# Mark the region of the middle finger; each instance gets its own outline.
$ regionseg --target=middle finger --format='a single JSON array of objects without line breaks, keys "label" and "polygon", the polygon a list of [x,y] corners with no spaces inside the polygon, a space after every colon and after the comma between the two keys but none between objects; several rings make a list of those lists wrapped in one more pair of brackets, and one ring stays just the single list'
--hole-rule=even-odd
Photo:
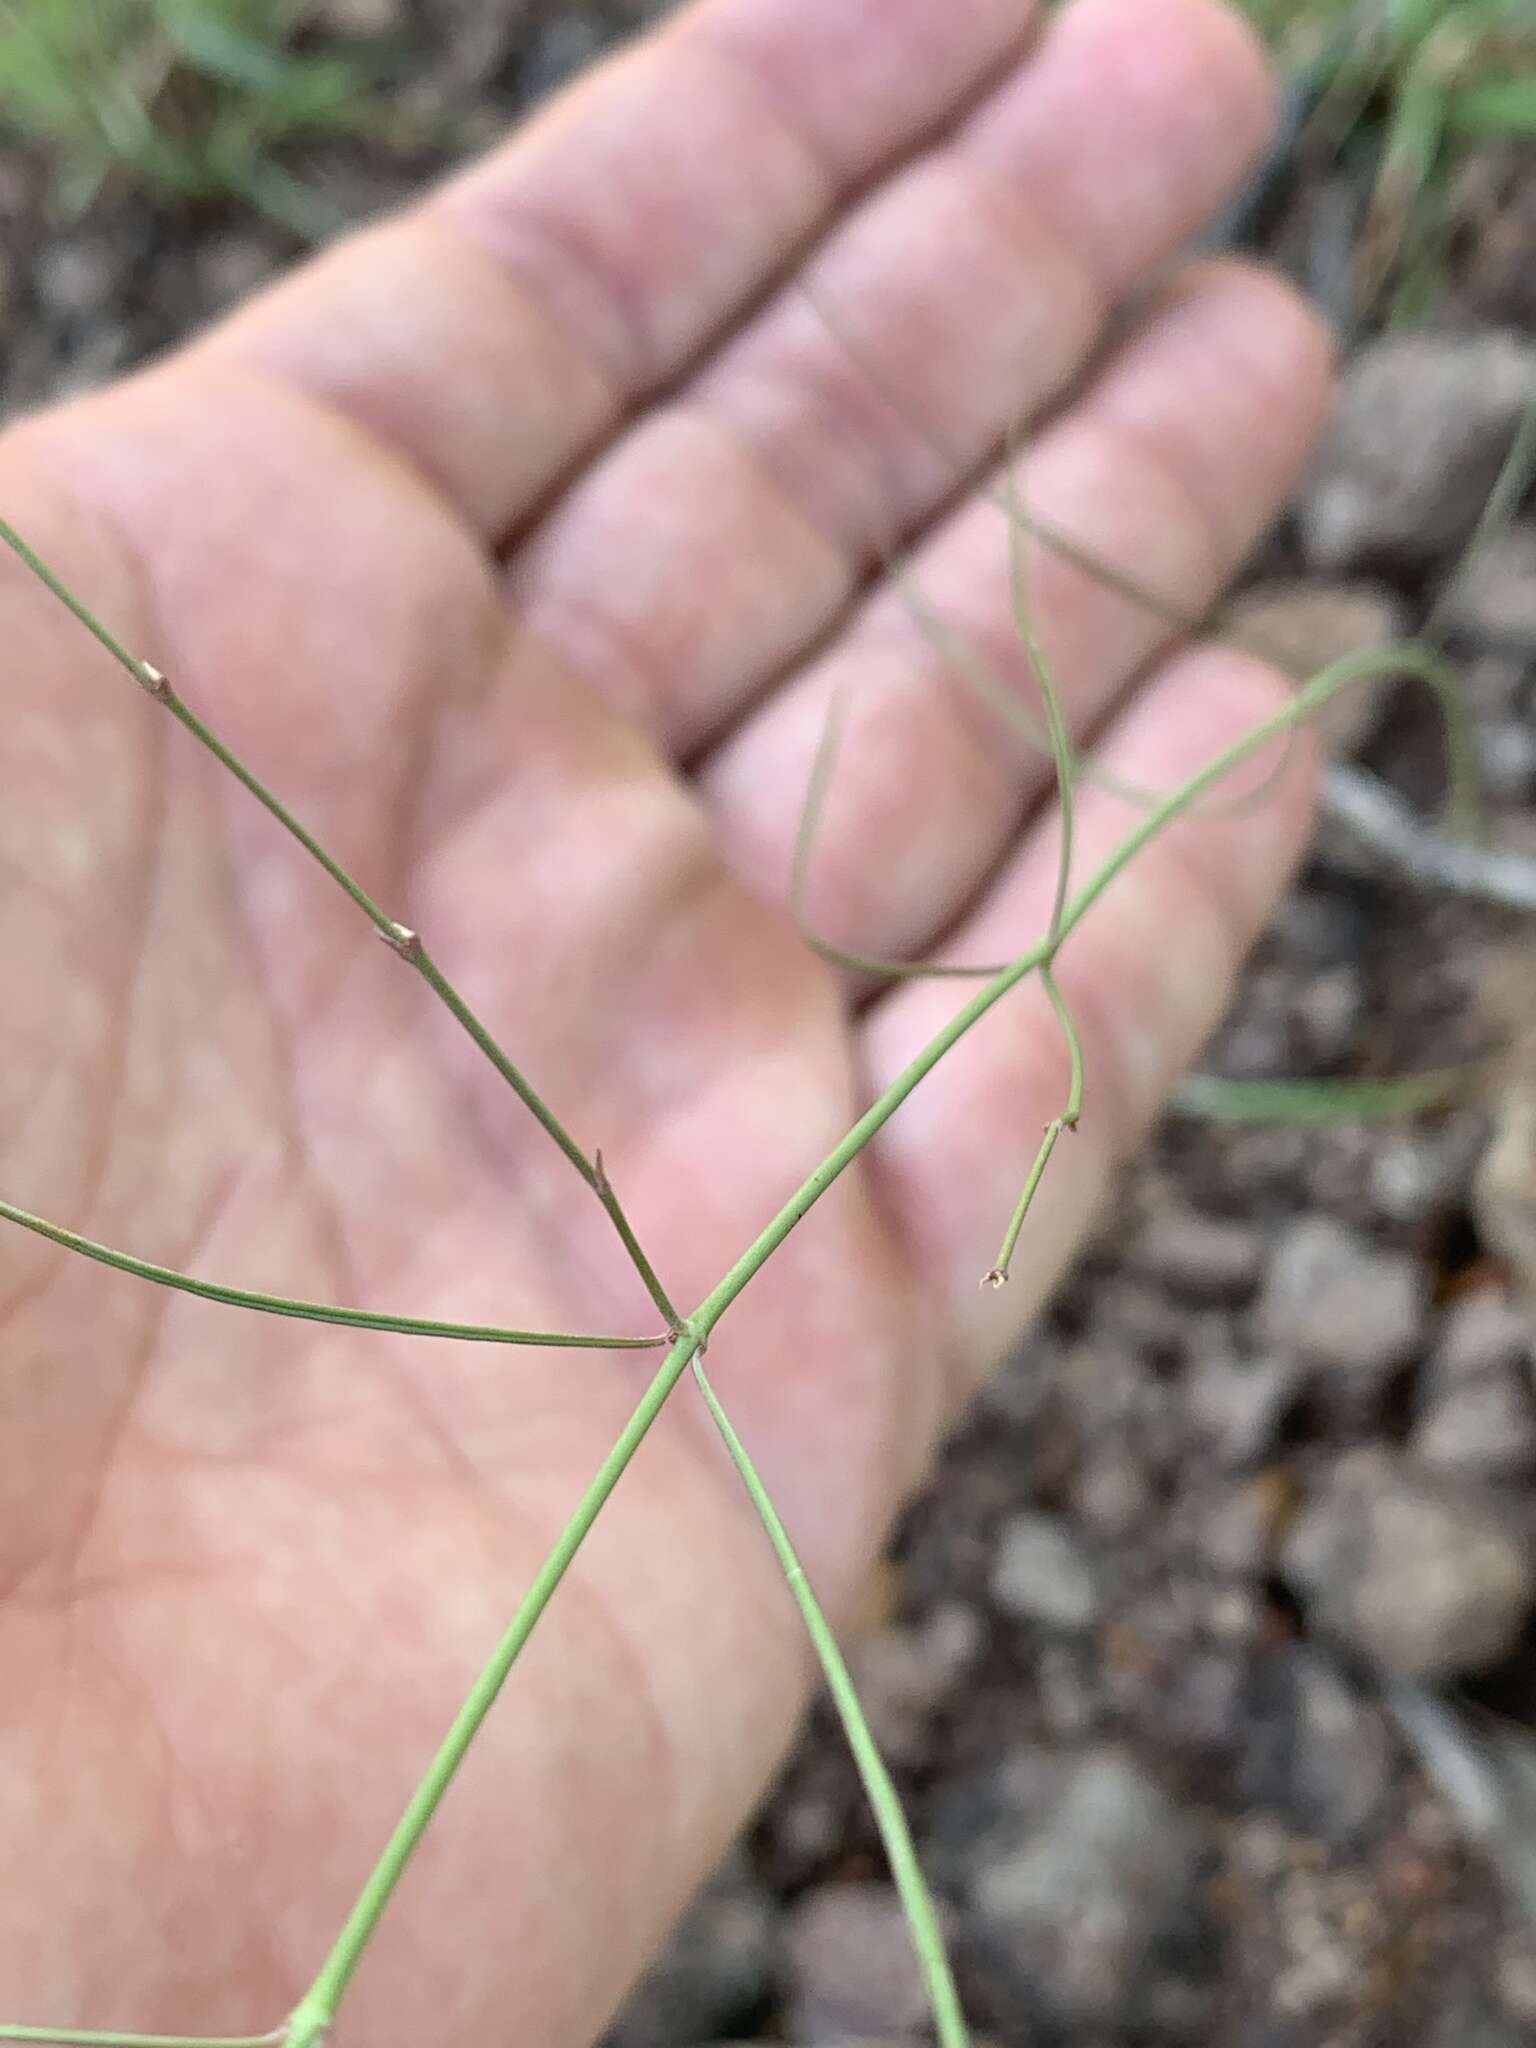
[{"label": "middle finger", "polygon": [[1054,19],[1037,49],[952,136],[875,190],[823,245],[802,285],[791,285],[688,387],[624,438],[575,486],[513,563],[508,587],[522,627],[578,670],[665,752],[692,757],[829,627],[875,561],[927,520],[1015,422],[1044,408],[1081,368],[1113,303],[1180,246],[1231,190],[1264,137],[1270,96],[1259,56],[1245,30],[1211,0],[1080,0]]}]

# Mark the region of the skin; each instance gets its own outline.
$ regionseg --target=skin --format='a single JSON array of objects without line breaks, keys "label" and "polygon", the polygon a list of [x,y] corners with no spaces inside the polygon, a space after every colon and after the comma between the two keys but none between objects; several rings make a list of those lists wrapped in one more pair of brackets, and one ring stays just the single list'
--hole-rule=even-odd
[{"label": "skin", "polygon": [[[417,928],[614,1183],[675,1300],[696,1302],[855,1115],[962,1000],[955,985],[851,986],[802,947],[785,912],[788,849],[828,690],[855,683],[853,722],[815,873],[817,918],[861,950],[1005,957],[1039,935],[1054,873],[1048,774],[954,681],[880,577],[882,552],[909,539],[926,594],[1029,692],[1007,611],[1005,522],[964,491],[1023,420],[1027,501],[1189,607],[1211,599],[1294,482],[1326,404],[1328,345],[1283,286],[1241,266],[1173,261],[1262,146],[1270,92],[1247,32],[1208,0],[1077,0],[1042,35],[1019,0],[703,0],[476,166],[123,385],[13,426],[0,443],[0,505],[137,652],[153,660],[400,919]],[[281,1324],[158,1292],[16,1233],[0,1238],[0,1831],[0,2016],[20,2021],[239,2032],[272,2026],[302,1993],[453,1710],[652,1368],[646,1355],[521,1354]],[[657,1320],[590,1194],[350,906],[16,566],[0,566],[0,955],[7,963],[0,1106],[3,1193],[100,1238],[234,1284],[460,1319],[645,1333]],[[1257,808],[1183,824],[1118,882],[1061,957],[1090,1076],[1083,1129],[1061,1147],[1006,1291],[978,1289],[1066,1069],[1038,990],[1005,1003],[934,1076],[738,1302],[711,1345],[711,1369],[834,1615],[851,1625],[884,1534],[967,1395],[1027,1325],[1159,1098],[1219,1017],[1236,965],[1305,841],[1311,788],[1302,748]],[[808,1660],[767,1548],[686,1385],[622,1485],[486,1730],[359,1973],[337,2038],[351,2044],[590,2040],[764,1787],[806,1696]],[[1280,680],[1231,650],[1167,647],[1154,623],[1056,559],[1031,565],[1042,626],[1084,741],[1123,775],[1166,788],[1282,701]],[[1134,821],[1123,802],[1084,791],[1079,874]]]}]

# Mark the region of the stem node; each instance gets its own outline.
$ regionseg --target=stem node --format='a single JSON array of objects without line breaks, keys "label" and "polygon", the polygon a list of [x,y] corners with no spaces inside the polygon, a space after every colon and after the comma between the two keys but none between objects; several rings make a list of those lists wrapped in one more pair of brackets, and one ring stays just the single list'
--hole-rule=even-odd
[{"label": "stem node", "polygon": [[386,946],[404,960],[413,965],[419,964],[423,949],[419,932],[392,920],[375,925],[376,934]]}]

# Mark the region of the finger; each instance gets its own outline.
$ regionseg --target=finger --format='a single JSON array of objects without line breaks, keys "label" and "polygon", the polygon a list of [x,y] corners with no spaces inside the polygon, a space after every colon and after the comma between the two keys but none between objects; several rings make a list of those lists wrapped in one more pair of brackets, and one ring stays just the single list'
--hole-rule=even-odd
[{"label": "finger", "polygon": [[640,396],[675,373],[833,213],[843,197],[950,117],[1029,31],[1032,9],[1013,0],[705,0],[633,50],[594,72],[502,148],[393,221],[349,239],[217,330],[201,348],[268,368],[345,412],[428,476],[488,541],[497,539]]},{"label": "finger", "polygon": [[[971,1373],[984,1371],[1025,1327],[1077,1243],[1118,1159],[1132,1144],[1222,1014],[1240,961],[1304,846],[1313,786],[1312,749],[1296,746],[1265,798],[1237,815],[1188,816],[1150,843],[1111,885],[1061,950],[1056,974],[1083,1040],[1087,1092],[1080,1126],[1058,1145],[1020,1243],[1011,1284],[996,1292],[981,1287],[1047,1122],[1065,1106],[1068,1064],[1063,1035],[1036,980],[997,1006],[925,1082],[882,1135],[873,1163],[878,1185],[915,1264],[952,1311]],[[1173,659],[1114,723],[1097,757],[1103,765],[1145,786],[1169,791],[1288,701],[1286,687],[1274,671],[1230,650],[1204,646]],[[1005,958],[1020,954],[1045,930],[1055,878],[1056,834],[1048,820],[1032,833],[954,937],[965,953]],[[904,983],[870,1008],[863,1038],[869,1090],[882,1089],[959,1006],[952,984]],[[1084,790],[1080,811],[1080,880],[1088,879],[1141,814],[1101,789]],[[1251,789],[1274,752],[1239,777]]]},{"label": "finger", "polygon": [[[1248,33],[1209,0],[1083,0],[1055,18],[1040,46],[947,141],[892,177],[841,224],[809,266],[675,401],[622,438],[567,497],[516,565],[511,590],[521,621],[594,679],[614,704],[672,752],[690,756],[830,624],[874,562],[929,517],[1018,421],[1048,404],[1080,369],[1111,305],[1190,236],[1238,180],[1266,131],[1270,95],[1260,56]],[[1108,136],[1124,161],[1157,166],[1156,175],[1129,181],[1104,161]]]},{"label": "finger", "polygon": [[[816,835],[807,907],[816,927],[842,946],[874,955],[927,953],[981,884],[1055,773],[1047,753],[1010,730],[950,659],[946,644],[888,588],[833,653],[764,704],[706,764],[700,778],[735,870],[758,889],[783,895],[809,778],[834,693],[848,692],[847,727]],[[1199,264],[1178,281],[1070,413],[1049,428],[1022,463],[1023,503],[1190,614],[1204,611],[1292,487],[1323,414],[1328,382],[1327,348],[1311,313],[1276,279],[1238,264]],[[1074,725],[1088,730],[1170,632],[1164,620],[1047,549],[1031,543],[1027,561],[1032,610]],[[994,504],[977,500],[962,508],[915,557],[912,577],[933,617],[975,649],[1002,689],[1039,722],[1040,697],[1010,605],[1007,518]]]}]

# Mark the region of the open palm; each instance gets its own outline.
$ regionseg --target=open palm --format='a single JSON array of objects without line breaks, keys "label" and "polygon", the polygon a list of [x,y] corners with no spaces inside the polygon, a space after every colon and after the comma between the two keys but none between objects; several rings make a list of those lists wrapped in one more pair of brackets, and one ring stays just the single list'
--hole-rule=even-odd
[{"label": "open palm", "polygon": [[[1191,608],[1211,598],[1288,486],[1322,409],[1325,350],[1283,288],[1238,266],[1201,265],[1162,285],[1085,377],[1109,316],[1229,193],[1263,136],[1267,92],[1247,35],[1205,0],[1080,0],[1037,42],[1019,0],[708,0],[566,98],[512,146],[125,386],[15,427],[0,446],[0,507],[435,954],[616,1186],[674,1300],[695,1302],[957,1001],[953,985],[847,986],[802,945],[785,911],[789,847],[829,692],[853,684],[853,725],[816,865],[817,917],[864,951],[1004,957],[1039,934],[1052,889],[1049,775],[946,670],[877,565],[908,541],[927,597],[1025,691],[1007,607],[1003,519],[953,494],[1032,419],[1030,503]],[[0,2018],[186,2030],[269,2026],[298,1997],[475,1671],[653,1367],[644,1353],[520,1352],[284,1324],[154,1290],[14,1231],[0,1238],[0,1831]],[[590,1192],[357,911],[16,566],[1,570],[0,862],[0,1195],[151,1258],[250,1287],[466,1320],[647,1334],[658,1320]],[[808,1665],[766,1545],[685,1389],[628,1474],[475,1750],[357,1980],[348,2043],[575,2042],[590,2038],[764,1782],[802,1700]],[[1061,957],[1086,1038],[1091,1103],[1005,1293],[977,1290],[1065,1067],[1050,1015],[1027,990],[992,1014],[809,1217],[719,1330],[714,1375],[834,1611],[849,1613],[891,1515],[962,1396],[1038,1305],[1123,1148],[1217,1015],[1232,969],[1305,830],[1304,777],[1240,823],[1184,825],[1120,882]],[[1124,775],[1166,786],[1274,705],[1277,682],[1230,652],[1160,649],[1156,623],[1057,559],[1040,560],[1036,596],[1075,719]],[[1126,829],[1125,807],[1100,794],[1083,806],[1084,861]]]}]

